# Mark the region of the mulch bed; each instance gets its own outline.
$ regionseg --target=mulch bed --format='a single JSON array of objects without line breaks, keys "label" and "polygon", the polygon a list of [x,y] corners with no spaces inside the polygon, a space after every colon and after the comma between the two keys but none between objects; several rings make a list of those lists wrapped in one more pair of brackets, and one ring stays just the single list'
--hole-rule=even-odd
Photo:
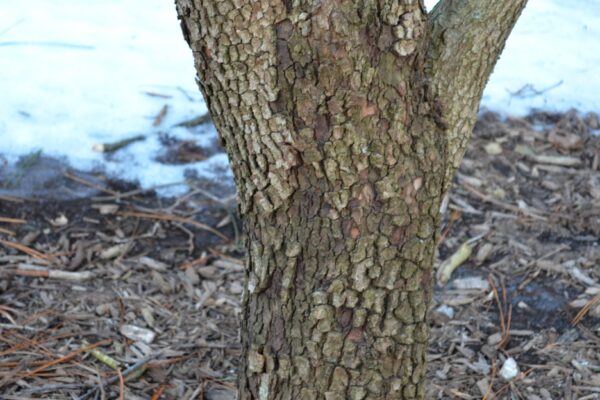
[{"label": "mulch bed", "polygon": [[[141,191],[126,191],[108,182],[97,197],[66,201],[0,197],[0,399],[212,399],[234,399],[235,375],[240,352],[238,332],[243,259],[231,192],[213,185],[193,188],[189,194],[175,199],[162,199]],[[503,119],[492,113],[482,114],[453,190],[446,201],[437,266],[439,278],[432,305],[427,399],[600,399],[600,136],[591,135],[600,128],[596,115],[535,113],[524,119]],[[519,371],[510,375],[505,360],[513,359]]]},{"label": "mulch bed", "polygon": [[[490,113],[482,115],[449,199],[439,252],[443,268],[457,251],[464,253],[466,245],[471,253],[461,267],[452,273],[448,283],[438,286],[432,308],[428,399],[599,399],[600,395],[600,294],[600,137],[590,134],[600,128],[596,114],[582,116],[574,112],[563,114],[535,113],[526,118],[502,120],[498,115]],[[507,358],[515,359],[520,372],[510,381],[502,379],[502,368]]]},{"label": "mulch bed", "polygon": [[[120,197],[109,185],[102,197],[65,202],[43,202],[6,198],[1,202],[0,215],[5,231],[0,241],[0,399],[40,398],[117,399],[122,391],[125,399],[230,399],[235,387],[234,374],[239,356],[238,319],[243,263],[236,235],[238,222],[234,214],[234,197],[213,196],[210,188],[196,188],[187,195],[174,200],[166,200],[132,192]],[[132,367],[121,390],[116,371]]]}]

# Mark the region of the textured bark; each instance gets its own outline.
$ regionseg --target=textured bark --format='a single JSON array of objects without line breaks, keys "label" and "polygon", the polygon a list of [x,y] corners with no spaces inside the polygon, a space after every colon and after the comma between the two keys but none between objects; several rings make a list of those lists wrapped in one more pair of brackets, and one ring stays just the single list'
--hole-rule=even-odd
[{"label": "textured bark", "polygon": [[[447,0],[429,19],[421,3],[409,0],[318,1],[304,0],[209,1],[177,0],[177,7],[185,37],[194,53],[200,86],[231,160],[247,234],[247,275],[241,331],[244,357],[240,372],[240,399],[423,399],[427,337],[426,315],[431,291],[431,268],[441,200],[473,124],[481,92],[502,44],[484,47],[487,42],[454,21],[461,16],[488,37],[505,37],[525,1],[511,0],[484,2]],[[505,32],[495,36],[480,17],[471,17],[468,12],[493,18],[499,10],[515,14],[498,28]],[[465,57],[478,50],[466,67],[445,50],[446,42]]]},{"label": "textured bark", "polygon": [[444,118],[448,153],[448,161],[444,186],[447,191],[462,159],[475,122],[480,101],[485,85],[513,27],[528,0],[479,1],[475,0],[444,0],[439,3],[429,15],[429,27],[431,38],[428,52],[427,75],[430,81],[430,94],[436,101]]}]

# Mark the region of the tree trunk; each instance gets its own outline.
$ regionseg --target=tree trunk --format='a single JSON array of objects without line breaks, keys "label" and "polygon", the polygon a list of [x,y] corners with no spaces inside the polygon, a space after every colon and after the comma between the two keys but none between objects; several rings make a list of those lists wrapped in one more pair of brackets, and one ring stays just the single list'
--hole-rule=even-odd
[{"label": "tree trunk", "polygon": [[422,399],[424,395],[425,360],[427,345],[427,312],[441,200],[462,157],[475,117],[483,87],[525,0],[499,0],[492,2],[444,0],[429,16],[416,0],[264,0],[248,2],[243,0],[206,1],[177,0],[177,7],[185,37],[194,53],[200,86],[232,163],[247,235],[247,276],[241,328],[243,359],[240,371],[240,399]]}]

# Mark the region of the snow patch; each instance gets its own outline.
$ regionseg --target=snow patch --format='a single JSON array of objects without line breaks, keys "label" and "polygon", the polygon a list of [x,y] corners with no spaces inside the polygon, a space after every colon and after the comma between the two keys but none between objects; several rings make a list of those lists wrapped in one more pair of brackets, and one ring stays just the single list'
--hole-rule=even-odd
[{"label": "snow patch", "polygon": [[[160,164],[155,159],[162,147],[158,133],[165,130],[178,139],[191,139],[191,133],[185,129],[169,129],[172,125],[205,113],[207,109],[194,80],[195,74],[191,53],[181,34],[173,2],[161,0],[90,0],[83,2],[76,0],[63,0],[59,3],[42,0],[28,0],[26,8],[20,0],[3,1],[3,11],[0,15],[0,94],[0,138],[3,156],[9,160],[42,148],[45,154],[56,157],[66,156],[75,168],[86,170],[102,166],[109,175],[128,180],[137,180],[145,187],[183,180],[186,168],[202,176],[215,177],[214,168],[228,170],[227,158],[220,154],[201,162],[177,166]],[[147,135],[146,141],[135,143],[107,158],[91,149],[97,144],[112,143],[137,134]],[[211,146],[217,135],[211,124],[200,136],[192,135],[201,145]],[[168,111],[160,125],[154,127],[152,122],[166,104]]]}]

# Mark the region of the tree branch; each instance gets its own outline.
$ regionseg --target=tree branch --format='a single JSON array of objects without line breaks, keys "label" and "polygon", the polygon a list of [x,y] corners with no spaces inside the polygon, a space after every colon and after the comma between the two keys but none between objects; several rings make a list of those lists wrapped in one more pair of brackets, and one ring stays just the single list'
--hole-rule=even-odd
[{"label": "tree branch", "polygon": [[430,40],[427,57],[427,74],[429,81],[429,95],[442,121],[447,139],[448,162],[444,187],[445,192],[449,187],[452,178],[462,159],[475,122],[480,100],[487,81],[511,31],[528,0],[442,0],[430,13],[428,21]]}]

